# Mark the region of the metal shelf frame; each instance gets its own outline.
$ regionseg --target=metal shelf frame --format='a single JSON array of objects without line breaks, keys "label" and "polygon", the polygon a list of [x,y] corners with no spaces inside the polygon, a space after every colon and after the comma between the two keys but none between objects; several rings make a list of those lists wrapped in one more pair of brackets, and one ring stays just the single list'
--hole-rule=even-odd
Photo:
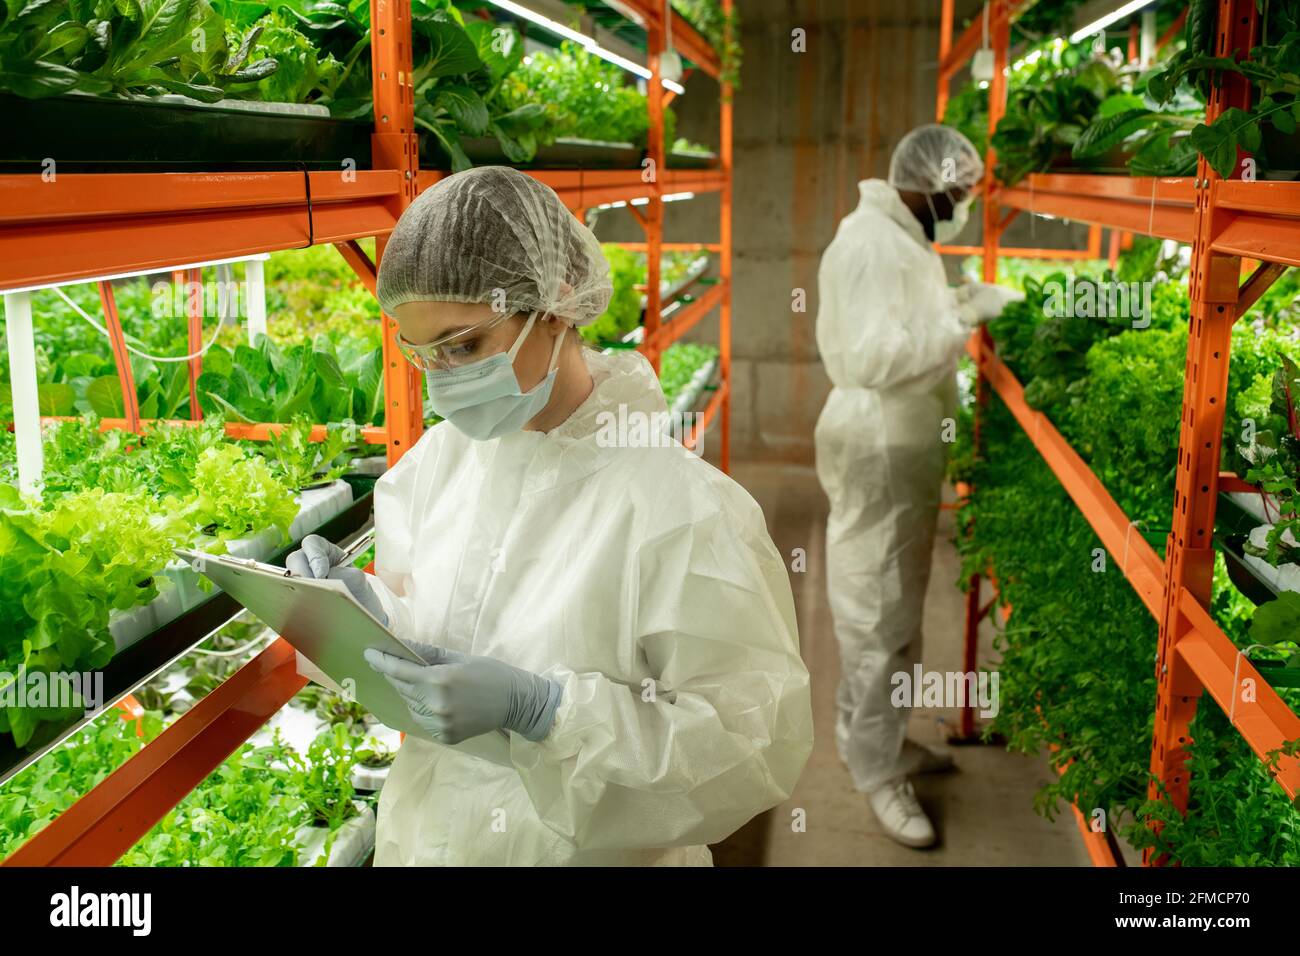
[{"label": "metal shelf frame", "polygon": [[[418,192],[448,174],[419,168],[411,73],[411,17],[409,0],[371,0],[375,127],[372,137],[373,168],[345,175],[329,172],[61,174],[51,183],[38,174],[0,176],[0,292],[132,271],[167,270],[176,262],[202,262],[332,242],[372,294],[388,235]],[[579,218],[591,207],[623,201],[645,227],[648,270],[645,338],[640,348],[658,371],[661,352],[714,308],[719,312],[721,382],[685,443],[690,447],[714,421],[720,421],[722,469],[730,463],[733,112],[731,84],[721,81],[721,58],[688,22],[672,16],[672,45],[719,82],[721,103],[719,164],[712,169],[668,169],[663,110],[672,97],[660,84],[661,54],[666,48],[663,6],[658,0],[616,0],[611,5],[645,30],[648,54],[649,161],[636,170],[537,170],[528,173],[553,188]],[[7,865],[107,866],[113,863],[303,687],[292,646],[278,639],[3,862]],[[719,280],[708,292],[661,325],[660,252],[684,244],[663,242],[664,196],[684,192],[720,194],[719,241],[693,244],[719,254]],[[423,432],[421,376],[397,352],[394,321],[384,314],[382,321],[386,425],[361,429],[365,440],[386,444],[391,467]],[[282,423],[230,424],[226,432],[233,437],[264,440]],[[148,423],[130,414],[102,426],[137,429]],[[376,257],[372,262],[355,240],[376,237]],[[324,439],[325,427],[316,425],[311,438]],[[735,0],[722,0],[724,12],[730,14]],[[126,359],[115,339],[115,358]]]},{"label": "metal shelf frame", "polygon": [[[983,267],[984,281],[996,281],[999,255],[1023,253],[998,247],[1001,233],[1015,213],[1044,214],[1138,234],[1173,239],[1192,246],[1189,332],[1172,523],[1163,561],[1139,534],[1087,465],[1045,417],[1026,406],[1019,383],[999,358],[986,328],[975,334],[968,347],[979,369],[974,434],[978,448],[981,413],[991,387],[1003,399],[1158,622],[1155,716],[1148,797],[1158,800],[1163,792],[1182,813],[1188,812],[1189,774],[1186,765],[1189,728],[1201,695],[1208,691],[1260,759],[1300,735],[1300,720],[1209,615],[1214,559],[1212,536],[1218,491],[1243,485],[1238,478],[1219,474],[1232,325],[1288,266],[1300,265],[1300,183],[1223,179],[1201,158],[1193,179],[1034,173],[1015,187],[1001,187],[991,175],[997,161],[991,144],[985,161]],[[1219,57],[1253,49],[1260,32],[1254,0],[1218,0],[1215,42]],[[990,136],[1005,111],[1009,24],[1020,3],[1015,0],[991,0],[989,31],[996,62],[989,107]],[[978,23],[952,44],[952,0],[943,0],[938,107],[941,117],[951,76],[976,49]],[[1248,106],[1252,90],[1242,78],[1226,74],[1207,105],[1207,123],[1232,106]],[[967,601],[966,662],[973,668],[978,624],[992,606],[980,604],[980,576],[973,577]],[[1283,756],[1274,779],[1291,799],[1300,794],[1300,759]],[[1112,865],[1114,856],[1090,840],[1089,852],[1095,864]],[[1243,258],[1257,260],[1260,266],[1242,284]],[[1253,680],[1258,698],[1241,701],[1240,686]],[[1143,865],[1166,865],[1163,855],[1146,850]],[[974,734],[973,711],[962,715],[962,734]]]}]

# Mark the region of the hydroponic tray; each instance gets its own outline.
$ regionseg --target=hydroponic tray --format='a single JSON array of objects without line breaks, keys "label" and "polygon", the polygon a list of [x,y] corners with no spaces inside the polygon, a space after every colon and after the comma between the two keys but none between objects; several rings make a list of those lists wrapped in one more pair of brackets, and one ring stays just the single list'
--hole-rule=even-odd
[{"label": "hydroponic tray", "polygon": [[[103,669],[103,693],[101,709],[90,715],[78,716],[64,726],[42,725],[26,748],[18,749],[8,735],[0,741],[0,784],[8,779],[110,707],[136,687],[160,673],[240,612],[242,608],[231,596],[215,589],[204,601],[184,611],[176,618],[117,653]],[[335,543],[351,539],[372,521],[373,495],[367,493],[313,531]],[[281,566],[297,544],[288,544],[268,557],[267,562]]]},{"label": "hydroponic tray", "polygon": [[[693,262],[688,272],[683,278],[671,284],[661,280],[661,321],[670,320],[674,305],[683,292],[702,279],[703,275],[709,268],[710,260],[707,255],[703,255]],[[640,324],[620,341],[601,342],[597,346],[608,352],[614,349],[638,347],[644,338],[644,326],[647,298],[643,294],[641,301]]]},{"label": "hydroponic tray", "polygon": [[370,168],[372,124],[368,121],[343,120],[265,109],[250,109],[249,105],[213,106],[145,99],[128,99],[67,95],[35,100],[0,93],[0,120],[11,134],[0,139],[0,171],[11,173],[42,173],[48,160],[55,161],[54,172],[213,171],[308,169],[339,169],[350,159],[358,170]]},{"label": "hydroponic tray", "polygon": [[675,417],[696,411],[701,397],[705,392],[711,390],[712,381],[719,360],[715,357],[695,371],[691,379],[681,390],[675,398],[669,410]]},{"label": "hydroponic tray", "polygon": [[[460,140],[461,148],[474,165],[505,165],[526,169],[636,169],[640,167],[643,150],[628,143],[613,143],[575,139],[558,139],[554,143],[540,147],[532,160],[525,163],[513,163],[504,153],[497,139],[490,137],[467,137]],[[447,170],[451,168],[450,158],[437,138],[431,134],[422,134],[420,138],[420,168]]]},{"label": "hydroponic tray", "polygon": [[705,169],[717,167],[719,157],[713,152],[700,152],[672,151],[666,155],[666,162],[669,169]]},{"label": "hydroponic tray", "polygon": [[1300,569],[1293,565],[1274,567],[1262,559],[1245,552],[1245,545],[1252,537],[1259,538],[1261,529],[1267,527],[1258,496],[1231,492],[1220,493],[1216,517],[1215,542],[1223,554],[1231,581],[1240,592],[1257,605],[1273,600],[1283,591],[1300,591]]},{"label": "hydroponic tray", "polygon": [[[172,621],[185,611],[205,601],[211,593],[200,586],[200,576],[184,561],[176,559],[165,568],[161,575],[168,581],[154,601],[124,612],[114,612],[110,620],[110,631],[118,652]],[[347,508],[353,501],[352,487],[341,479],[323,488],[311,489],[299,493],[299,512],[289,530],[291,540],[296,542]],[[275,529],[266,529],[258,534],[228,542],[228,552],[237,557],[264,560],[276,551],[279,537]]]}]

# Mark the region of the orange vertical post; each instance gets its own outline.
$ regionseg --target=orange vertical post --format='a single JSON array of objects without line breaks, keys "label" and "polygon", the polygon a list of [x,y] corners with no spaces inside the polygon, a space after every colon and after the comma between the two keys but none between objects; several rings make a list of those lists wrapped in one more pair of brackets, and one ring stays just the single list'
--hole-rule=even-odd
[{"label": "orange vertical post", "polygon": [[664,206],[662,199],[661,179],[665,171],[665,152],[663,117],[663,89],[661,79],[661,55],[665,41],[665,31],[669,26],[661,13],[655,21],[647,25],[648,63],[651,75],[647,82],[647,105],[649,116],[647,144],[647,167],[643,167],[642,176],[649,186],[650,196],[644,215],[644,224],[647,240],[647,279],[644,339],[649,345],[646,354],[657,375],[660,368],[661,350],[657,341],[662,309],[661,288],[661,261],[663,236]]},{"label": "orange vertical post", "polygon": [[[1164,612],[1160,623],[1156,664],[1157,692],[1148,795],[1152,800],[1167,798],[1180,813],[1187,812],[1189,788],[1186,748],[1202,685],[1176,649],[1189,627],[1178,606],[1184,587],[1206,608],[1211,600],[1214,554],[1212,542],[1232,325],[1236,317],[1240,268],[1239,259],[1213,253],[1214,201],[1220,179],[1203,157],[1198,160],[1195,229],[1190,280],[1191,315],[1178,454],[1172,528],[1167,539],[1164,590]],[[1219,0],[1215,54],[1226,57],[1252,48],[1259,20],[1253,0]],[[1211,91],[1206,121],[1211,124],[1226,108],[1249,106],[1250,87],[1244,79],[1227,73]],[[1144,854],[1144,863],[1161,865],[1165,858],[1149,849]]]},{"label": "orange vertical post", "polygon": [[128,429],[133,432],[140,432],[140,419],[137,394],[128,352],[111,282],[106,280],[100,280],[97,285],[109,335],[123,400],[124,414]]},{"label": "orange vertical post", "polygon": [[[398,214],[413,201],[418,192],[418,141],[414,127],[414,108],[412,82],[411,17],[409,0],[371,0],[371,19],[375,132],[372,136],[372,162],[375,169],[398,169],[403,178]],[[390,316],[383,317],[382,354],[384,369],[385,427],[388,438],[387,456],[390,467],[417,441],[423,430],[423,402],[420,378],[416,369],[404,360],[396,344],[397,325]],[[382,236],[376,240],[376,266],[381,261],[386,241]]]},{"label": "orange vertical post", "polygon": [[[1010,39],[1009,24],[1009,9],[1002,0],[997,0],[990,12],[990,40],[994,53],[994,73],[989,89],[989,145],[986,151],[982,196],[984,253],[983,258],[983,280],[995,283],[997,275],[998,249],[1001,227],[996,199],[997,185],[993,172],[996,161],[992,135],[1005,110],[1008,51]],[[980,606],[983,579],[977,572],[967,580],[963,656],[963,667],[966,672],[977,671],[978,633],[981,619]],[[972,441],[975,449],[979,449],[983,412],[988,400],[988,384],[983,375],[977,375]],[[973,706],[962,707],[956,740],[976,740],[975,711]],[[991,336],[982,325],[975,334],[991,348]]]},{"label": "orange vertical post", "polygon": [[983,231],[984,239],[983,278],[985,282],[996,282],[1000,234],[997,197],[998,185],[993,173],[996,162],[996,152],[992,144],[994,131],[1005,111],[1007,88],[1006,78],[1010,37],[1009,14],[1005,0],[994,0],[990,15],[990,40],[994,53],[994,74],[990,82],[988,118],[989,144],[986,150],[983,192]]},{"label": "orange vertical post", "polygon": [[1112,269],[1116,267],[1121,246],[1121,231],[1116,229],[1111,229],[1109,235],[1107,260],[1109,265]]},{"label": "orange vertical post", "polygon": [[940,20],[939,67],[936,103],[936,122],[942,122],[949,97],[949,88],[951,77],[943,68],[951,50],[954,13],[954,0],[942,0]]},{"label": "orange vertical post", "polygon": [[[723,82],[722,89],[720,144],[720,159],[724,179],[720,199],[720,275],[723,287],[719,318],[721,380],[724,391],[720,412],[721,447],[720,462],[722,471],[729,474],[730,454],[732,359],[731,336],[732,310],[732,275],[733,129],[733,90],[731,84]],[[730,36],[733,0],[721,0],[726,23],[724,28],[728,41]]]}]

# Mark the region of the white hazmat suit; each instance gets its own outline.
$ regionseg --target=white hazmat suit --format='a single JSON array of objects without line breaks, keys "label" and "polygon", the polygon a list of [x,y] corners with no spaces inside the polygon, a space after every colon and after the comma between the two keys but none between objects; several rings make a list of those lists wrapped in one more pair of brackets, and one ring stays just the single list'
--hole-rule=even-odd
[{"label": "white hazmat suit", "polygon": [[[498,660],[558,683],[563,693],[548,734],[535,743],[511,731],[507,766],[413,735],[405,739],[380,797],[376,865],[710,864],[708,847],[790,795],[812,748],[809,674],[800,658],[790,581],[757,504],[739,485],[661,433],[652,441],[635,426],[668,414],[659,381],[641,354],[583,352],[594,390],[565,422],[548,432],[518,431],[476,442],[446,422],[433,427],[376,483],[376,592],[393,631],[404,640]],[[513,170],[486,168],[450,177],[422,195],[401,219],[380,268],[379,298],[386,311],[416,299],[488,303],[501,292],[509,310],[540,311],[578,325],[595,319],[610,298],[600,246],[547,188]]]},{"label": "white hazmat suit", "polygon": [[[899,170],[897,151],[890,181],[862,181],[858,208],[842,221],[820,264],[817,342],[833,387],[817,424],[815,437],[818,478],[830,501],[827,541],[829,599],[843,667],[837,698],[836,743],[856,788],[866,793],[915,770],[918,754],[903,750],[907,713],[890,705],[892,674],[910,671],[920,652],[922,618],[945,459],[940,429],[955,409],[955,364],[973,327],[947,284],[943,263],[895,186],[932,195],[951,183],[910,165]],[[978,178],[978,157],[965,156],[961,173],[966,189]]]},{"label": "white hazmat suit", "polygon": [[408,735],[382,793],[375,863],[393,864],[709,864],[708,847],[791,794],[812,746],[808,675],[799,654],[791,590],[783,561],[768,536],[760,508],[740,486],[681,448],[600,448],[601,413],[666,411],[661,390],[650,366],[639,353],[587,354],[596,389],[571,418],[550,433],[523,432],[476,444],[445,423],[432,428],[376,485],[378,591],[397,636],[501,660],[560,682],[564,692],[553,729],[540,744],[511,734],[511,768]]}]

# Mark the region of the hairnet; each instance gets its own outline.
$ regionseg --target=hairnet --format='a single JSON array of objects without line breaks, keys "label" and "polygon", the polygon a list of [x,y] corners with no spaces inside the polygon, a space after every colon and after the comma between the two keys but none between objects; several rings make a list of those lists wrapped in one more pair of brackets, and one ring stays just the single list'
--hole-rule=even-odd
[{"label": "hairnet", "polygon": [[929,124],[915,128],[901,140],[891,157],[888,183],[898,189],[931,195],[957,188],[969,190],[977,184],[983,175],[983,163],[977,150],[963,134],[953,128],[937,124]]},{"label": "hairnet", "polygon": [[384,252],[378,273],[377,294],[382,310],[391,315],[398,306],[411,301],[440,301],[493,304],[507,312],[534,311],[554,315],[575,326],[589,324],[604,312],[612,293],[608,265],[594,236],[564,205],[551,188],[512,168],[494,166],[476,168],[445,178],[424,192],[402,213]]}]

